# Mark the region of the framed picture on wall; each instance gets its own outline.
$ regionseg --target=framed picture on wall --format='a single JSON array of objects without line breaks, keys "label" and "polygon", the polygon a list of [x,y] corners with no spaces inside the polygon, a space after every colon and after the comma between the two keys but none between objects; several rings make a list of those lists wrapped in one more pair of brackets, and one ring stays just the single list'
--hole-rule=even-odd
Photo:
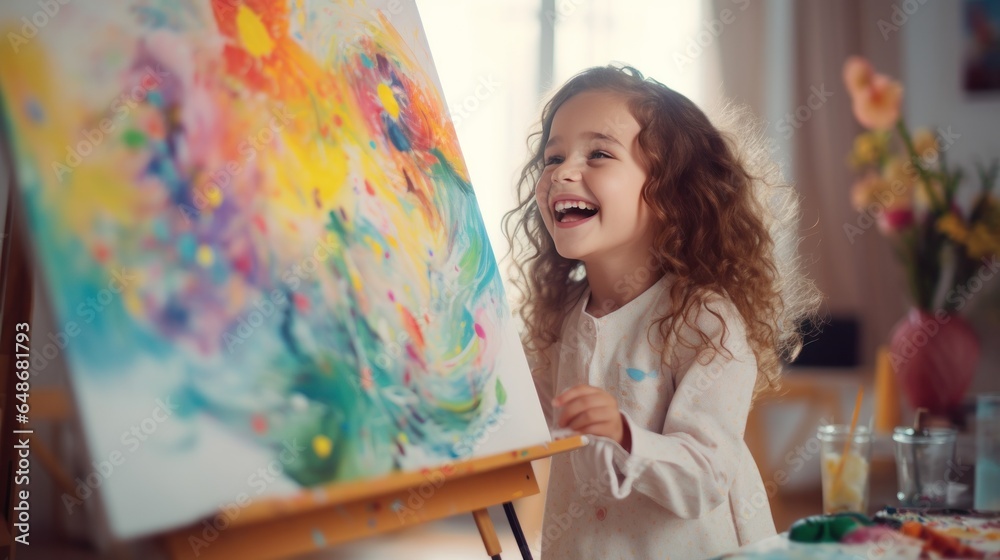
[{"label": "framed picture on wall", "polygon": [[964,0],[963,21],[964,46],[963,51],[963,82],[965,91],[974,93],[985,92],[1000,92],[1000,0]]}]

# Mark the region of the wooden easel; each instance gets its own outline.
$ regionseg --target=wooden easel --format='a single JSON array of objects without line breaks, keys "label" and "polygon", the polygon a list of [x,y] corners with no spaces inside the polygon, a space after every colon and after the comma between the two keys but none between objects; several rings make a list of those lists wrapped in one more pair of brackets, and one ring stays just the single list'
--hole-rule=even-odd
[{"label": "wooden easel", "polygon": [[422,471],[397,474],[366,482],[362,485],[340,484],[284,500],[271,500],[250,504],[206,546],[200,546],[211,533],[206,522],[166,535],[163,539],[171,557],[178,560],[248,558],[277,558],[314,551],[342,543],[467,512],[472,512],[489,557],[500,558],[501,548],[493,525],[487,513],[487,506],[503,504],[523,558],[530,559],[531,555],[510,500],[537,494],[539,490],[530,462],[583,446],[587,442],[583,436],[575,436],[546,444],[456,463]]},{"label": "wooden easel", "polygon": [[[500,559],[500,543],[486,507],[502,504],[523,559],[532,558],[511,501],[540,492],[530,462],[584,446],[586,438],[577,436],[544,444],[414,472],[395,474],[358,484],[340,484],[313,490],[288,499],[273,499],[247,504],[232,521],[213,534],[206,522],[167,534],[160,539],[173,559],[280,558],[330,547],[350,541],[471,511],[489,557]],[[14,368],[13,342],[16,322],[30,321],[32,302],[32,270],[21,221],[14,210],[18,202],[12,183],[8,198],[0,276],[2,299],[0,386],[2,401],[0,467],[5,476],[0,497],[13,507],[11,493],[16,491],[9,466],[13,439],[14,392],[11,378]],[[41,420],[48,408],[58,409],[61,418],[69,415],[70,403],[64,390],[32,391],[32,418]],[[72,493],[71,479],[43,443],[33,439],[32,446],[40,463],[60,489]],[[8,508],[0,525],[0,553],[14,560],[14,511]]]}]

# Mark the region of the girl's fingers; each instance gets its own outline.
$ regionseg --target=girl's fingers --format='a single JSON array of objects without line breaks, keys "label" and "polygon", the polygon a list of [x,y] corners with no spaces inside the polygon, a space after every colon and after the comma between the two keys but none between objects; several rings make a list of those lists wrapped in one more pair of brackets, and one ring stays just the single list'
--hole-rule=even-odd
[{"label": "girl's fingers", "polygon": [[578,431],[582,431],[582,428],[588,425],[613,422],[614,415],[618,413],[617,409],[613,409],[601,407],[602,408],[589,408],[582,411],[568,419],[563,426]]},{"label": "girl's fingers", "polygon": [[567,426],[570,421],[575,417],[589,410],[602,407],[607,406],[600,395],[588,394],[577,397],[565,404],[560,414],[558,422],[559,426]]},{"label": "girl's fingers", "polygon": [[553,399],[553,405],[558,407],[563,406],[570,401],[583,396],[592,394],[603,391],[590,385],[582,384],[568,389]]}]

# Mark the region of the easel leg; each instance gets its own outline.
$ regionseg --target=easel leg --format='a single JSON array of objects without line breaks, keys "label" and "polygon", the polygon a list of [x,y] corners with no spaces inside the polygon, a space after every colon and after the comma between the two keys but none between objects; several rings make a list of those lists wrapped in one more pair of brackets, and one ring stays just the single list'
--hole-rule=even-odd
[{"label": "easel leg", "polygon": [[526,539],[516,514],[513,504],[510,502],[504,502],[503,507],[509,523],[518,546],[523,560],[533,560],[533,558]]},{"label": "easel leg", "polygon": [[492,560],[501,560],[500,554],[501,550],[500,543],[493,524],[489,516],[487,509],[480,509],[472,512],[476,524],[481,536],[488,555],[490,555]]}]

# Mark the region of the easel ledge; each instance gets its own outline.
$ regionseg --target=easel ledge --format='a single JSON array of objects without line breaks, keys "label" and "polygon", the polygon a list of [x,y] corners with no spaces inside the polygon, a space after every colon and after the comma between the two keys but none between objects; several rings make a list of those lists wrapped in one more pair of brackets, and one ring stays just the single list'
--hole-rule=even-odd
[{"label": "easel ledge", "polygon": [[[395,474],[357,484],[342,483],[301,493],[288,498],[279,498],[249,503],[234,515],[221,512],[208,520],[165,535],[163,539],[172,559],[278,558],[315,551],[345,542],[462,513],[485,511],[486,507],[537,494],[539,490],[530,462],[585,446],[586,436],[575,436],[530,447],[414,472]],[[485,542],[488,535],[480,527]]]}]

